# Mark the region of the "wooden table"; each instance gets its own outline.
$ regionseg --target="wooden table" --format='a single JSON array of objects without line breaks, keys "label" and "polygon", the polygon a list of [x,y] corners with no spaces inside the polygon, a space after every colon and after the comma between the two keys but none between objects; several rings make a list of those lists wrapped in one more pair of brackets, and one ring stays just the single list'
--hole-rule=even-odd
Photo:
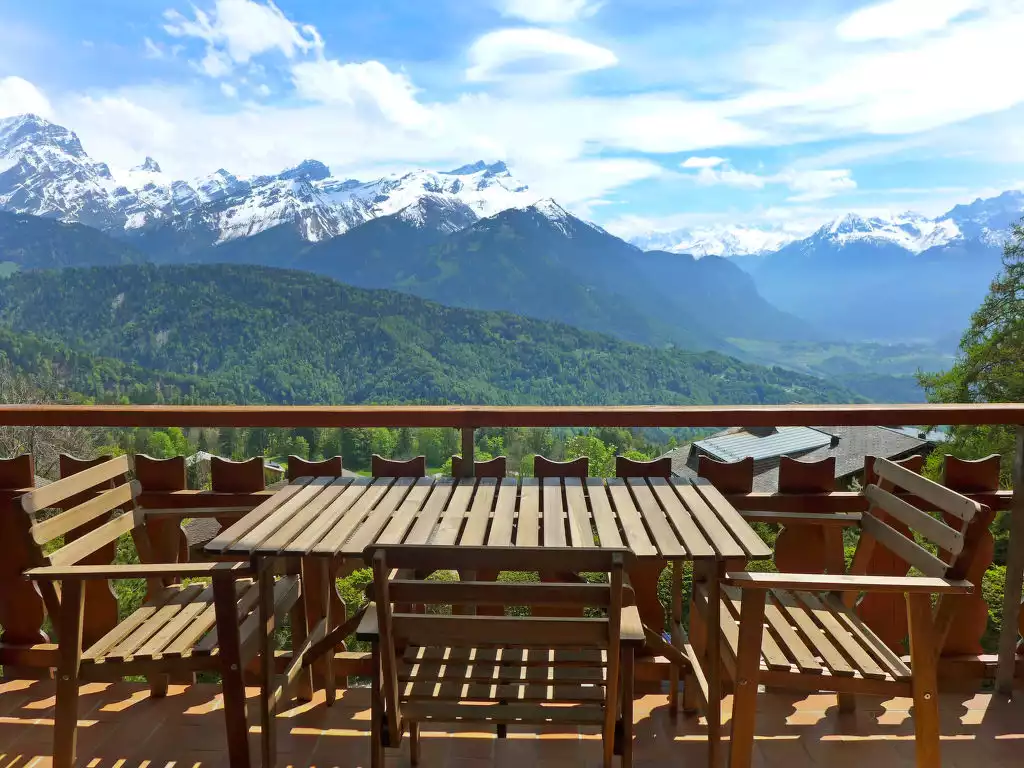
[{"label": "wooden table", "polygon": [[[417,544],[426,546],[539,547],[628,547],[639,560],[631,578],[652,649],[688,666],[703,666],[709,672],[699,680],[704,697],[718,698],[718,663],[699,665],[682,628],[681,563],[691,559],[699,576],[709,579],[712,611],[717,609],[718,578],[728,562],[771,557],[771,551],[719,491],[707,482],[657,478],[603,479],[535,479],[308,477],[295,480],[207,544],[207,553],[253,558],[296,558],[333,562],[337,557],[362,560],[365,548],[372,544]],[[663,640],[664,612],[657,596],[657,580],[667,563],[673,563],[671,642]],[[719,659],[719,632],[709,632],[705,657]],[[351,620],[320,644],[349,635]],[[709,726],[718,719],[717,707],[708,707]],[[709,616],[710,626],[717,626],[718,616]],[[678,685],[672,685],[673,705]]]}]

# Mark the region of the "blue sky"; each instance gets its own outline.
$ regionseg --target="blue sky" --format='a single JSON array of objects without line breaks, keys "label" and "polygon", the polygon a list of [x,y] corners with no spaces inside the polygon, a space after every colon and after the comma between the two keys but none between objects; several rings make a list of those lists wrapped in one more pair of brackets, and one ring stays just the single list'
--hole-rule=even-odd
[{"label": "blue sky", "polygon": [[765,0],[383,0],[368,2],[306,0],[111,0],[0,1],[0,116],[34,110],[78,132],[91,156],[127,168],[151,154],[175,177],[193,177],[224,167],[240,175],[273,172],[312,156],[329,164],[336,175],[364,178],[414,167],[444,169],[477,159],[504,160],[533,188],[621,234],[724,222],[801,231],[846,210],[941,212],[955,203],[1023,185],[1024,172],[1024,78],[1019,77],[1018,43],[1024,39],[1024,0],[888,0],[884,2]]}]

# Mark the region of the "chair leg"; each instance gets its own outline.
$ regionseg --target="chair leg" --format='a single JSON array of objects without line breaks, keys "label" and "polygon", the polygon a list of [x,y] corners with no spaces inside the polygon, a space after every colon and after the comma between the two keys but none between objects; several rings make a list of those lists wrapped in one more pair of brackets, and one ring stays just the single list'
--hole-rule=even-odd
[{"label": "chair leg", "polygon": [[57,673],[53,763],[56,768],[73,768],[76,756],[77,728],[77,708],[79,692],[79,673],[81,662],[84,607],[84,590],[82,581],[74,580],[63,584],[59,632],[59,659]]},{"label": "chair leg", "polygon": [[745,589],[742,594],[738,645],[735,676],[729,759],[730,768],[749,768],[752,760],[756,720],[756,702],[766,595],[766,590]]},{"label": "chair leg", "polygon": [[410,759],[411,765],[416,766],[419,764],[420,756],[419,731],[419,723],[411,722],[409,724],[410,750]]},{"label": "chair leg", "polygon": [[692,672],[688,672],[683,675],[682,708],[683,713],[688,715],[696,713],[699,708],[699,697],[697,693],[698,682],[695,676]]},{"label": "chair leg", "polygon": [[277,707],[273,697],[276,688],[274,662],[276,646],[275,639],[276,630],[274,596],[274,571],[270,566],[264,566],[260,571],[258,578],[261,652],[261,689],[260,702],[261,752],[263,768],[273,768],[276,761],[276,729],[275,716]]},{"label": "chair leg", "polygon": [[370,768],[384,768],[383,739],[384,709],[381,697],[381,668],[380,649],[378,644],[374,642],[371,648],[373,674],[370,693],[371,697],[371,727],[370,750]]},{"label": "chair leg", "polygon": [[170,679],[170,675],[166,674],[155,674],[147,677],[147,682],[149,686],[151,698],[156,699],[166,697],[168,690]]},{"label": "chair leg", "polygon": [[841,715],[848,715],[855,714],[857,709],[857,699],[856,695],[849,693],[837,693],[838,710]]},{"label": "chair leg", "polygon": [[941,764],[937,672],[938,644],[933,622],[931,596],[926,593],[907,594],[908,617],[914,708],[913,718],[915,733],[916,765],[920,768],[940,768]]},{"label": "chair leg", "polygon": [[708,705],[706,711],[706,718],[708,726],[708,745],[709,765],[715,768],[721,763],[721,721],[722,699],[721,619],[720,578],[724,576],[724,564],[716,564],[716,568],[708,570],[707,592],[709,597],[705,627],[705,640],[704,655],[708,685]]},{"label": "chair leg", "polygon": [[621,685],[622,711],[621,768],[631,768],[632,760],[632,749],[634,689],[634,649],[630,647],[624,647],[621,652],[621,668],[622,680]]},{"label": "chair leg", "polygon": [[240,637],[235,582],[233,578],[215,578],[213,582],[218,640],[220,650],[222,683],[229,762],[231,768],[249,768],[250,761],[243,668],[241,658]]}]

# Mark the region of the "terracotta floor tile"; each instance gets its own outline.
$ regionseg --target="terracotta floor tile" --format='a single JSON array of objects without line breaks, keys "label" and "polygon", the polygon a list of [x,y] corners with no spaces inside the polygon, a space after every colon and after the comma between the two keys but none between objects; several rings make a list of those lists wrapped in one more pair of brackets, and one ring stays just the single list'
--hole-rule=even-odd
[{"label": "terracotta floor tile", "polygon": [[[79,765],[89,768],[162,768],[173,761],[175,768],[227,768],[226,740],[219,687],[173,685],[164,699],[152,699],[145,684],[119,683],[83,686],[79,719]],[[753,764],[759,768],[865,768],[909,768],[915,764],[911,700],[861,697],[856,714],[839,716],[834,696],[760,693]],[[421,738],[422,768],[481,768],[486,764],[505,768],[582,768],[601,765],[602,743],[599,728],[510,726],[508,739],[498,740],[489,726],[423,726]],[[320,690],[312,702],[288,704],[276,721],[280,768],[351,768],[369,765],[369,699],[365,688],[342,691],[334,707],[326,707]],[[940,702],[943,764],[957,768],[999,768],[1024,765],[1024,702],[987,693],[944,695]],[[0,683],[0,768],[48,768],[51,762],[53,682],[4,681]],[[669,714],[666,696],[646,695],[636,701],[633,750],[636,766],[705,765],[707,760],[707,727],[702,718]],[[386,750],[386,768],[409,768],[408,739],[399,750]],[[259,730],[254,726],[248,736],[258,763]],[[250,705],[250,724],[258,724],[257,708]],[[723,755],[728,752],[728,726],[723,731]],[[728,713],[732,700],[728,696],[722,705]],[[254,700],[258,690],[246,691]]]}]

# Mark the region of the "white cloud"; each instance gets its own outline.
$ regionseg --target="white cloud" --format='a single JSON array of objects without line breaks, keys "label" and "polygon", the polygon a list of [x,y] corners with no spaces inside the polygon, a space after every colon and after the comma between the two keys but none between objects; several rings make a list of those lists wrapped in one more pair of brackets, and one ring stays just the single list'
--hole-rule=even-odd
[{"label": "white cloud", "polygon": [[146,58],[153,59],[161,59],[165,57],[165,51],[149,37],[144,37],[144,49]]},{"label": "white cloud", "polygon": [[689,158],[693,160],[702,160],[711,159],[721,161],[710,165],[687,165],[683,162],[683,167],[698,168],[697,173],[690,176],[698,183],[704,185],[722,185],[744,189],[760,190],[769,185],[785,185],[793,194],[788,200],[794,202],[806,202],[820,200],[856,189],[857,185],[849,169],[823,170],[813,170],[789,168],[774,174],[761,175],[738,170],[726,161],[718,158]]},{"label": "white cloud", "polygon": [[198,70],[212,78],[220,78],[228,76],[232,71],[233,67],[230,58],[224,53],[213,48],[209,48],[203,59],[196,65]]},{"label": "white cloud", "polygon": [[533,23],[563,23],[594,15],[604,3],[593,0],[502,0],[501,5],[502,14],[506,16],[520,18]]},{"label": "white cloud", "polygon": [[820,200],[857,189],[857,185],[851,174],[851,170],[843,169],[833,170],[788,170],[776,175],[775,179],[779,182],[784,183],[795,194],[787,199],[794,202],[807,202]]},{"label": "white cloud", "polygon": [[322,60],[299,62],[292,67],[292,78],[297,91],[303,98],[327,104],[337,103],[356,107],[371,104],[389,121],[399,125],[417,126],[427,123],[431,118],[429,111],[417,101],[415,87],[404,74],[392,72],[384,65],[377,61],[341,64],[337,60]]},{"label": "white cloud", "polygon": [[693,156],[688,158],[680,164],[682,168],[690,169],[695,168],[712,168],[727,162],[724,158],[712,156],[708,157],[703,157]]},{"label": "white cloud", "polygon": [[468,53],[470,65],[466,72],[467,79],[475,82],[495,81],[519,77],[565,75],[572,75],[614,66],[619,61],[612,51],[580,39],[549,30],[533,28],[510,28],[487,33],[474,42]]},{"label": "white cloud", "polygon": [[[207,43],[207,55],[201,67],[204,72],[221,72],[225,66],[248,63],[253,57],[277,50],[291,60],[298,53],[304,53],[322,48],[322,41],[314,26],[300,25],[289,20],[271,0],[264,3],[251,0],[216,0],[213,11],[209,13],[193,7],[194,16],[190,19],[174,9],[165,12],[165,31],[175,37],[200,39]],[[222,77],[220,73],[210,77]]]},{"label": "white cloud", "polygon": [[601,205],[600,198],[606,193],[633,183],[661,175],[664,171],[660,165],[647,160],[627,158],[594,158],[573,160],[554,167],[525,160],[515,164],[515,171],[530,182],[530,187],[542,197],[551,197],[577,211],[589,210],[590,206]]},{"label": "white cloud", "polygon": [[263,83],[255,87],[255,90],[258,95],[265,98],[269,96],[272,92],[270,88],[267,84]]},{"label": "white cloud", "polygon": [[220,89],[224,96],[230,99],[235,99],[238,95],[238,91],[235,86],[226,82],[220,82]]},{"label": "white cloud", "polygon": [[45,117],[51,117],[53,113],[52,107],[46,96],[32,83],[22,78],[15,76],[0,78],[0,118],[27,113],[32,113]]},{"label": "white cloud", "polygon": [[738,119],[755,120],[781,144],[861,134],[914,134],[982,115],[1000,112],[1024,101],[1024,79],[1000,76],[1017,68],[1019,40],[1024,39],[1024,2],[1017,0],[990,2],[977,13],[949,23],[940,34],[894,39],[882,44],[836,45],[835,36],[819,29],[819,33],[748,49],[741,58],[745,83],[738,83],[741,94],[722,106],[725,113]]},{"label": "white cloud", "polygon": [[840,38],[852,41],[865,41],[907,37],[943,29],[952,21],[967,12],[986,5],[986,0],[890,0],[860,9],[843,19],[836,30]]}]

